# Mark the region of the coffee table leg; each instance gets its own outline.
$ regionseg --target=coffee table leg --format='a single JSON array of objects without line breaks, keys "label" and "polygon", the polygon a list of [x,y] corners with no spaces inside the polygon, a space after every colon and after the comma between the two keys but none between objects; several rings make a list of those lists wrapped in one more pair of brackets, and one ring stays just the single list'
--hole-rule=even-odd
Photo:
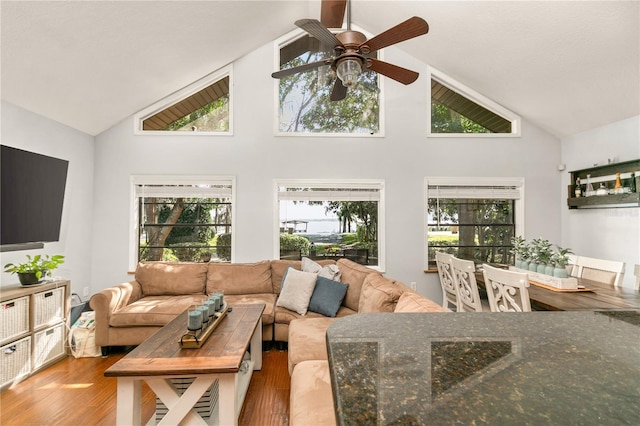
[{"label": "coffee table leg", "polygon": [[260,320],[257,325],[253,335],[252,336],[250,343],[251,359],[254,363],[253,370],[257,371],[261,370],[262,364],[262,321]]},{"label": "coffee table leg", "polygon": [[238,384],[238,377],[237,373],[219,374],[219,424],[225,426],[232,425],[237,426],[238,400],[237,392]]},{"label": "coffee table leg", "polygon": [[129,377],[118,377],[117,382],[117,414],[116,425],[141,425],[141,411],[142,407],[141,400],[141,380]]}]

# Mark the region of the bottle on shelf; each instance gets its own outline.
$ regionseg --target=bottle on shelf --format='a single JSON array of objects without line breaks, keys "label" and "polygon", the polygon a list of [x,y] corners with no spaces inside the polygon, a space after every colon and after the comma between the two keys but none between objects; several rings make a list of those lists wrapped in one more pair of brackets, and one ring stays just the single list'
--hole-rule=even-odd
[{"label": "bottle on shelf", "polygon": [[574,193],[576,198],[581,197],[583,196],[581,187],[580,178],[578,177],[577,176],[576,180]]},{"label": "bottle on shelf", "polygon": [[617,172],[616,175],[616,179],[614,189],[614,194],[619,194],[623,193],[623,187],[621,182],[620,173],[621,172]]},{"label": "bottle on shelf", "polygon": [[605,182],[601,182],[597,191],[596,190],[596,195],[600,196],[604,195],[608,195],[608,190],[604,183]]},{"label": "bottle on shelf", "polygon": [[586,192],[585,194],[587,197],[595,195],[595,191],[591,182],[591,175],[589,174],[587,174],[587,177]]},{"label": "bottle on shelf", "polygon": [[630,192],[634,193],[637,192],[636,181],[635,173],[633,172],[631,172],[630,179]]}]

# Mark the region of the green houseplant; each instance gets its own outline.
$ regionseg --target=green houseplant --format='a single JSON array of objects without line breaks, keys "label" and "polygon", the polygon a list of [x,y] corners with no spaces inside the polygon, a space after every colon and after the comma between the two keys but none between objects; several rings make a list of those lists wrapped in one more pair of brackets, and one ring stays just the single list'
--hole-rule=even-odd
[{"label": "green houseplant", "polygon": [[554,264],[553,276],[560,278],[568,278],[568,272],[566,268],[569,261],[568,255],[573,253],[570,248],[563,248],[557,245],[557,252],[552,256],[552,260]]},{"label": "green houseplant", "polygon": [[9,263],[4,266],[4,272],[17,273],[20,283],[23,285],[39,284],[45,276],[51,276],[51,272],[64,262],[64,255],[43,255],[45,256],[37,255],[33,256],[27,255],[27,261],[17,264]]}]

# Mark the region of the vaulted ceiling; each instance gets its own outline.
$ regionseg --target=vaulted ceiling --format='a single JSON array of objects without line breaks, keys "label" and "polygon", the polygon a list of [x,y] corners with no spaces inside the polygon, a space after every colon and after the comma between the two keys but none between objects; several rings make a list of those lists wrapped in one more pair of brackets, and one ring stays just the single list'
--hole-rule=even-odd
[{"label": "vaulted ceiling", "polygon": [[[2,99],[92,135],[96,135],[147,106],[296,28],[292,22],[303,17],[320,18],[320,0],[254,1],[1,1],[1,93]],[[640,1],[629,1],[379,1],[352,0],[352,23],[375,35],[414,15],[425,18],[431,27],[428,35],[397,45],[399,49],[436,68],[499,103],[552,134],[563,137],[640,114]],[[394,90],[390,83],[385,90]]]}]

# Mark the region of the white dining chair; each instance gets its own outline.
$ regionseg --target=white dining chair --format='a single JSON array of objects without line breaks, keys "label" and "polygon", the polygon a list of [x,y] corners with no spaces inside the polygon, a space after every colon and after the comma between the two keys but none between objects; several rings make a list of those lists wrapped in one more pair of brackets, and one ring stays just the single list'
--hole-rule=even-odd
[{"label": "white dining chair", "polygon": [[483,267],[483,273],[490,306],[492,312],[531,312],[531,306],[528,289],[529,285],[528,274],[497,268],[484,264]]},{"label": "white dining chair", "polygon": [[458,296],[451,268],[451,259],[454,255],[442,252],[436,252],[435,258],[443,294],[443,301],[442,306],[451,309],[451,304],[457,311],[458,303]]},{"label": "white dining chair", "polygon": [[483,301],[480,297],[475,274],[476,269],[473,261],[452,257],[451,260],[452,273],[457,291],[458,299],[457,312],[475,312],[490,311],[490,307],[487,301]]},{"label": "white dining chair", "polygon": [[634,270],[634,274],[636,278],[635,286],[635,290],[640,290],[640,264],[635,264]]},{"label": "white dining chair", "polygon": [[599,259],[582,256],[578,256],[572,275],[574,277],[587,279],[616,286],[620,286],[623,280],[625,268],[625,263],[623,262]]}]

